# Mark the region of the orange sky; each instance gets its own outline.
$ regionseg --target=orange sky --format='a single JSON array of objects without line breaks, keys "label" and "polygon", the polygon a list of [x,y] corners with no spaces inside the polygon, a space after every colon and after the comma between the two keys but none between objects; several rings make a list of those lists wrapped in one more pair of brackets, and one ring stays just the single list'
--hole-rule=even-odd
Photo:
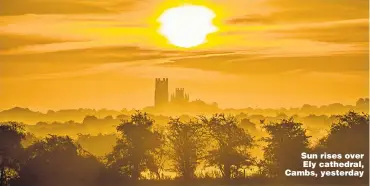
[{"label": "orange sky", "polygon": [[[16,106],[40,109],[83,108],[139,108],[153,104],[154,92],[154,77],[169,77],[171,90],[177,87],[184,87],[190,94],[190,98],[219,103],[220,107],[282,107],[298,106],[306,103],[319,105],[336,102],[352,105],[359,97],[368,97],[369,87],[368,0],[247,0],[170,1],[160,0],[97,0],[93,1],[57,0],[3,0],[0,14],[0,110]],[[204,5],[214,10],[216,14],[215,24],[220,30],[208,36],[208,43],[191,49],[183,50],[171,46],[157,31],[159,25],[155,21],[162,11],[173,6],[180,5],[185,2]]]}]

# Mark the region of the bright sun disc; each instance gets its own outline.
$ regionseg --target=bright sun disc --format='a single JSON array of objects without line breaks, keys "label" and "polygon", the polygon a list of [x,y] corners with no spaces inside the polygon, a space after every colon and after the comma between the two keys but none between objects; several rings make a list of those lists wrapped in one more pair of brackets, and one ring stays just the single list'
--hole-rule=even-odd
[{"label": "bright sun disc", "polygon": [[210,33],[214,32],[218,29],[212,24],[212,21],[215,16],[214,12],[208,8],[203,6],[189,5],[185,5],[179,7],[171,8],[167,10],[160,16],[158,20],[161,24],[159,32],[167,38],[171,44],[179,47],[188,48],[194,47],[206,42],[206,36]]}]

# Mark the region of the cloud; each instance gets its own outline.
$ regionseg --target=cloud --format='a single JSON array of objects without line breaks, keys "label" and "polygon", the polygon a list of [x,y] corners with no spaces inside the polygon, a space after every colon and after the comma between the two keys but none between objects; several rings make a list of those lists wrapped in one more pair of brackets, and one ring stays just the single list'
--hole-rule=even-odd
[{"label": "cloud", "polygon": [[[316,71],[321,72],[337,72],[362,71],[368,67],[364,49],[369,50],[364,44],[367,39],[367,19],[362,18],[364,1],[357,0],[351,1],[339,0],[345,5],[336,5],[333,0],[322,1],[314,0],[302,3],[295,0],[261,0],[266,6],[275,7],[275,11],[267,11],[260,14],[256,11],[246,15],[229,19],[228,22],[234,29],[222,31],[215,38],[209,37],[210,44],[214,41],[220,44],[209,45],[208,51],[168,51],[162,46],[157,45],[156,31],[145,26],[142,13],[131,13],[96,15],[45,15],[25,16],[9,19],[1,30],[10,33],[34,34],[40,33],[44,36],[36,37],[23,35],[18,39],[19,35],[9,36],[0,36],[7,41],[1,50],[9,50],[1,54],[2,68],[8,70],[1,76],[12,76],[30,74],[45,74],[84,70],[107,64],[120,64],[127,63],[139,65],[153,69],[189,68],[204,71],[214,71],[232,74],[257,74]],[[39,0],[6,0],[11,10],[15,6],[13,13],[18,13],[22,10],[29,10],[35,13],[59,13],[63,14],[82,13],[89,13],[89,9],[79,11],[80,5],[98,7],[108,10],[114,5],[116,10],[133,5],[133,1],[113,0],[105,2],[99,1],[89,2],[85,1]],[[61,9],[45,9],[48,5],[47,4],[64,3]],[[28,9],[24,9],[20,6],[23,2],[32,4]],[[67,41],[59,41],[48,37],[71,39]],[[359,61],[354,65],[349,65],[353,61]],[[330,7],[334,8],[330,11],[326,10]],[[248,25],[258,25],[252,28]],[[71,6],[77,3],[79,6]]]},{"label": "cloud", "polygon": [[0,56],[1,60],[1,66],[3,71],[1,76],[19,76],[35,74],[40,74],[55,73],[78,70],[89,68],[100,64],[118,62],[134,61],[136,60],[153,59],[163,57],[162,54],[157,54],[154,52],[136,47],[97,47],[99,48],[94,48],[60,51],[53,52],[35,53],[25,54],[3,55]]},{"label": "cloud", "polygon": [[[366,53],[362,50],[363,46],[357,48],[349,44],[333,44],[322,42],[315,42],[300,40],[284,40],[283,45],[278,42],[271,43],[267,43],[253,51],[239,50],[240,51],[222,50],[187,51],[175,50],[160,50],[153,48],[149,48],[133,46],[109,46],[91,47],[90,42],[85,46],[84,42],[70,42],[80,44],[85,47],[77,48],[69,48],[63,49],[63,45],[69,42],[60,43],[62,45],[53,44],[36,45],[33,46],[34,51],[29,53],[17,52],[10,54],[4,54],[0,55],[2,63],[1,66],[3,70],[1,77],[11,77],[40,75],[43,77],[63,77],[58,73],[67,74],[71,73],[76,74],[80,71],[82,76],[100,71],[96,69],[107,70],[114,69],[116,64],[121,68],[130,68],[136,71],[140,68],[147,71],[156,69],[156,73],[158,73],[173,69],[182,73],[185,72],[178,69],[191,69],[196,70],[198,74],[212,72],[234,75],[261,74],[275,74],[299,71],[300,72],[327,72],[344,73],[354,71],[361,71],[368,70],[368,66]],[[57,50],[45,50],[45,48],[57,48]],[[55,76],[50,74],[58,74]]]},{"label": "cloud", "polygon": [[71,0],[2,0],[1,3],[2,7],[6,7],[1,9],[0,10],[0,15],[11,16],[15,15],[34,14],[94,14],[115,13],[119,13],[123,11],[129,11],[134,9],[139,6],[146,2],[134,0],[96,0],[92,1],[86,0],[77,0],[79,1]]},{"label": "cloud", "polygon": [[304,27],[296,29],[281,31],[280,33],[284,34],[286,37],[290,38],[307,39],[324,42],[343,43],[351,43],[364,42],[368,42],[369,36],[369,27],[367,19],[361,19],[345,22],[338,22],[335,24],[318,24],[315,26],[308,27]]},{"label": "cloud", "polygon": [[270,0],[266,2],[270,6],[276,7],[278,11],[275,12],[270,15],[278,22],[298,22],[323,21],[327,21],[342,20],[351,19],[368,18],[368,13],[369,1],[365,0],[324,0],[326,1],[318,0],[303,1],[291,0]]},{"label": "cloud", "polygon": [[2,0],[1,3],[2,8],[0,10],[0,15],[12,15],[35,14],[75,14],[96,13],[106,13],[111,12],[107,8],[97,5],[99,4],[90,3],[82,1],[60,0]]},{"label": "cloud", "polygon": [[296,72],[296,73],[300,74],[312,72],[337,73],[367,72],[369,68],[368,59],[368,54],[352,54],[338,55],[316,56],[289,57],[266,57],[255,55],[250,55],[230,54],[232,55],[220,57],[204,57],[174,60],[170,63],[160,64],[166,66],[201,69],[203,70],[216,71],[232,74],[249,75],[253,74],[258,75],[268,75],[288,73]]},{"label": "cloud", "polygon": [[266,0],[261,6],[269,9],[269,12],[255,12],[238,16],[231,18],[227,21],[230,24],[235,24],[239,25],[242,24],[246,25],[255,24],[285,24],[304,23],[323,22],[356,19],[368,19],[369,13],[368,9],[369,5],[369,1],[365,0],[311,0],[307,1],[287,0]]},{"label": "cloud", "polygon": [[110,62],[120,60],[141,60],[140,58],[150,59],[151,58],[155,58],[155,56],[162,56],[156,52],[156,51],[133,46],[117,46],[107,47],[103,46],[101,47],[86,48],[71,50],[63,50],[50,52],[40,53],[35,53],[16,55],[4,55],[4,60],[6,59],[18,61],[24,58],[28,61],[32,62],[42,60],[40,61],[44,61],[48,60],[52,62],[63,61],[70,61],[73,59],[85,59],[80,62]]},{"label": "cloud", "polygon": [[[4,55],[0,55],[1,61],[1,78],[12,78],[16,77],[25,78],[37,77],[44,78],[59,78],[65,76],[83,76],[103,71],[128,68],[138,71],[139,67],[147,71],[147,68],[154,69],[163,69],[163,67],[152,67],[156,64],[166,63],[172,60],[192,58],[196,58],[202,56],[217,56],[228,55],[230,52],[199,51],[195,52],[156,50],[132,46],[111,46],[107,47],[99,47],[57,51],[20,54],[19,53]],[[195,70],[199,72],[203,70]]]},{"label": "cloud", "polygon": [[[368,51],[369,27],[369,19],[350,19],[348,20],[344,20],[330,21],[299,23],[260,24],[254,25],[251,22],[249,26],[245,25],[235,26],[235,29],[227,32],[230,35],[242,35],[250,40],[255,40],[260,35],[259,41],[266,40],[264,43],[266,47],[272,40],[282,46],[276,47],[277,51],[283,51],[281,50],[291,44],[290,41],[294,41],[294,43],[289,50],[296,51],[304,46],[305,48],[309,47],[311,51],[316,51],[316,54],[312,52],[312,55],[322,54],[324,52],[328,52],[328,47],[334,50],[339,49],[340,45],[345,47],[354,46],[362,51]],[[347,48],[349,52],[353,49]],[[342,47],[341,51],[344,51]],[[337,44],[339,45],[332,45]]]},{"label": "cloud", "polygon": [[248,24],[269,24],[274,23],[273,19],[269,16],[256,14],[251,14],[253,15],[246,15],[241,17],[233,18],[230,19],[226,21],[229,24]]},{"label": "cloud", "polygon": [[31,45],[47,44],[68,42],[67,41],[67,40],[52,38],[34,35],[24,35],[16,34],[4,33],[0,33],[0,38],[1,42],[0,47],[0,51],[3,50],[8,50],[15,49]]},{"label": "cloud", "polygon": [[[10,81],[15,80],[57,80],[55,79],[63,80],[67,80],[71,78],[87,78],[95,76],[104,76],[108,77],[117,76],[118,78],[129,77],[151,79],[158,77],[167,77],[173,80],[189,80],[200,79],[204,81],[217,79],[230,80],[235,80],[237,76],[218,71],[207,70],[192,68],[188,68],[168,66],[159,65],[157,64],[169,63],[174,60],[182,59],[182,57],[166,57],[162,56],[162,57],[138,60],[114,62],[94,63],[94,64],[87,62],[72,65],[66,62],[62,63],[40,62],[42,63],[29,63],[23,62],[19,63],[3,63],[1,67],[4,67],[6,73],[1,76],[0,80]],[[222,56],[222,54],[204,54],[198,53],[191,57],[197,58],[203,56]],[[190,54],[183,57],[185,58],[190,59]],[[17,67],[17,65],[21,65],[21,68]]]}]

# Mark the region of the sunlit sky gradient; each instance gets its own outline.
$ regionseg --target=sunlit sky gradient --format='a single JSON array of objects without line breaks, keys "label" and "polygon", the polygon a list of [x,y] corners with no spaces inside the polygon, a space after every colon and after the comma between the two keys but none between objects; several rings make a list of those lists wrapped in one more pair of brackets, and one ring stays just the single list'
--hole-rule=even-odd
[{"label": "sunlit sky gradient", "polygon": [[[139,108],[153,104],[154,94],[154,77],[168,77],[170,82],[170,90],[180,86],[188,90],[191,99],[199,99],[209,102],[217,102],[220,107],[240,108],[245,107],[284,107],[299,106],[306,103],[319,105],[337,102],[345,104],[353,104],[359,97],[368,97],[369,87],[368,0],[223,0],[193,1],[133,0],[2,0],[0,14],[0,110],[16,106],[27,107],[43,110],[48,109],[79,108]],[[159,26],[155,19],[166,9],[183,3],[190,3],[204,5],[214,10],[217,16],[214,23],[220,30],[208,36],[208,43],[198,47],[184,50],[171,46],[157,31]]]}]

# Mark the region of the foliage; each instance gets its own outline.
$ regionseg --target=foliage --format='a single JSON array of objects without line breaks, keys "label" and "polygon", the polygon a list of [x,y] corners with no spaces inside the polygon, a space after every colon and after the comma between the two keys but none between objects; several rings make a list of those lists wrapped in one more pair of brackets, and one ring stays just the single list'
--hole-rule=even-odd
[{"label": "foliage", "polygon": [[6,185],[10,178],[14,177],[17,171],[19,171],[22,158],[21,156],[23,152],[22,144],[21,143],[25,136],[24,126],[18,123],[14,122],[8,122],[6,123],[0,123],[0,186]]},{"label": "foliage", "polygon": [[[351,111],[344,115],[337,115],[338,121],[332,125],[328,135],[322,139],[321,139],[319,148],[324,148],[327,152],[344,153],[358,153],[362,152],[363,153],[368,152],[369,141],[369,114],[361,114]],[[352,145],[354,144],[364,144],[362,145]]]},{"label": "foliage", "polygon": [[280,123],[276,123],[264,124],[263,127],[270,136],[263,138],[263,141],[267,143],[267,145],[264,149],[264,161],[260,163],[262,173],[270,177],[284,177],[284,171],[289,168],[290,169],[297,170],[301,168],[301,152],[309,152],[309,136],[306,135],[306,130],[303,128],[301,123],[297,123],[292,118],[288,119],[283,119]]},{"label": "foliage", "polygon": [[[326,152],[326,153],[345,154],[365,154],[364,158],[361,160],[365,167],[363,170],[365,170],[364,179],[368,180],[369,162],[369,114],[362,113],[362,114],[351,111],[344,115],[340,115],[336,116],[338,120],[337,122],[333,123],[329,132],[328,135],[321,139],[318,145],[315,150],[319,153]],[[343,159],[342,161],[348,161]]]},{"label": "foliage", "polygon": [[194,121],[190,121],[186,123],[181,122],[179,118],[172,118],[169,123],[169,128],[168,137],[170,149],[171,158],[174,163],[174,171],[186,180],[194,179],[194,174],[196,169],[199,164],[201,159],[204,154],[204,150],[206,143],[206,138],[204,128],[201,123]]},{"label": "foliage", "polygon": [[[208,182],[214,184],[220,177],[236,183],[241,183],[249,180],[260,181],[266,180],[281,181],[280,178],[285,178],[284,171],[287,169],[302,170],[302,161],[300,156],[302,152],[315,152],[365,154],[365,158],[361,160],[365,167],[365,176],[368,172],[369,122],[369,114],[351,111],[343,115],[338,115],[327,134],[314,149],[309,149],[309,138],[303,125],[292,118],[273,122],[266,124],[263,119],[260,126],[251,127],[256,129],[262,126],[267,136],[261,139],[265,144],[264,149],[264,159],[257,161],[250,155],[251,148],[255,146],[255,140],[241,125],[235,117],[222,114],[217,114],[210,117],[200,116],[196,119],[185,122],[177,118],[172,118],[162,131],[153,127],[155,121],[145,113],[137,112],[128,120],[123,121],[117,128],[119,136],[112,152],[106,156],[106,165],[81,147],[77,142],[91,141],[92,145],[105,145],[98,140],[105,136],[113,141],[116,135],[99,135],[99,139],[89,135],[79,135],[76,141],[67,136],[50,135],[44,138],[36,138],[32,133],[26,133],[22,125],[14,122],[0,123],[0,161],[1,179],[0,186],[8,185],[15,186],[66,186],[78,186],[121,185],[130,180],[136,181],[141,178],[141,183],[158,184],[167,183],[177,185],[177,180],[163,180],[169,178],[164,175],[166,162],[171,161],[173,170],[181,177],[195,184]],[[259,167],[258,172],[251,172],[253,176],[245,177],[245,170],[253,165]],[[368,177],[364,176],[361,180],[348,177],[343,178],[343,180],[367,182]],[[243,120],[244,125],[254,124],[251,121]],[[298,178],[305,181],[312,178]],[[325,178],[320,179],[326,181],[332,178]],[[217,167],[220,170],[207,169]],[[150,178],[151,182],[143,181]],[[152,181],[162,179],[161,182]],[[340,178],[335,177],[334,181]]]},{"label": "foliage", "polygon": [[44,139],[37,141],[26,149],[27,158],[20,170],[19,174],[20,178],[14,181],[12,185],[45,186],[51,185],[56,186],[71,185],[87,186],[96,185],[98,182],[100,172],[104,167],[97,159],[82,149],[70,138],[66,136],[66,137],[51,135]]},{"label": "foliage", "polygon": [[137,180],[141,177],[141,173],[147,169],[152,172],[158,172],[158,166],[154,164],[155,160],[155,154],[161,146],[162,142],[162,137],[160,133],[150,129],[155,122],[145,113],[138,112],[131,116],[131,120],[127,121],[123,121],[116,129],[121,133],[122,137],[116,141],[117,143],[112,153],[107,156],[108,166],[112,167],[133,180]]},{"label": "foliage", "polygon": [[242,128],[237,125],[238,123],[235,117],[231,116],[227,117],[223,114],[217,114],[209,119],[205,117],[201,116],[200,118],[202,122],[206,125],[209,132],[210,137],[215,142],[214,148],[210,150],[207,159],[210,165],[214,165],[218,167],[222,173],[223,177],[226,179],[230,179],[232,175],[237,176],[240,169],[248,167],[254,164],[254,160],[248,151],[253,145],[253,137]]}]

